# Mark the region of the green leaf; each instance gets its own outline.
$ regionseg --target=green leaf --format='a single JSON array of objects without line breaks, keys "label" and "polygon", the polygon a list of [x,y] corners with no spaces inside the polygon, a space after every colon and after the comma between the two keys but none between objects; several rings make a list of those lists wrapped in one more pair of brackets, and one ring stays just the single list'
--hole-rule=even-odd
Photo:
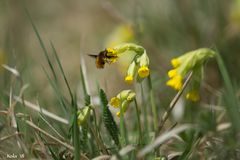
[{"label": "green leaf", "polygon": [[102,89],[100,89],[100,98],[102,106],[102,115],[104,124],[110,135],[114,141],[117,146],[119,146],[120,145],[118,136],[119,134],[119,132],[115,121],[108,107],[108,101],[106,95]]}]

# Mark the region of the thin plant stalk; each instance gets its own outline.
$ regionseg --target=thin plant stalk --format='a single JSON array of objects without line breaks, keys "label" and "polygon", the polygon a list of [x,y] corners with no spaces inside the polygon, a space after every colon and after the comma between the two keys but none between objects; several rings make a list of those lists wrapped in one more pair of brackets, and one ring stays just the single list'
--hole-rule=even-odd
[{"label": "thin plant stalk", "polygon": [[91,125],[89,125],[90,130],[92,133],[95,139],[97,146],[99,147],[103,154],[107,154],[108,155],[109,154],[106,148],[103,143],[100,139],[98,135],[96,130],[91,127]]},{"label": "thin plant stalk", "polygon": [[151,106],[153,117],[153,121],[154,131],[156,135],[158,128],[158,122],[157,109],[155,103],[154,95],[152,85],[151,79],[151,75],[149,75],[147,79],[148,79],[148,84],[150,95],[150,100]]},{"label": "thin plant stalk", "polygon": [[148,131],[148,124],[147,113],[147,109],[145,103],[144,95],[143,86],[141,82],[141,97],[142,107],[144,122],[144,137],[145,135],[147,140],[149,138]]},{"label": "thin plant stalk", "polygon": [[128,144],[127,136],[125,123],[124,121],[124,117],[123,113],[124,115],[123,111],[122,104],[121,102],[120,109],[120,130],[121,140],[122,146],[124,146]]},{"label": "thin plant stalk", "polygon": [[93,107],[91,107],[91,108],[93,112],[94,123],[95,129],[93,128],[89,125],[89,127],[93,134],[96,140],[96,142],[103,152],[105,154],[109,155],[108,151],[104,144],[100,133],[99,132],[97,125],[96,119],[96,115],[95,111]]},{"label": "thin plant stalk", "polygon": [[72,106],[73,104],[73,114],[74,118],[72,134],[73,139],[74,151],[74,160],[79,160],[80,156],[80,144],[79,129],[77,121],[78,116],[77,111],[78,111],[76,101],[76,95],[75,97],[75,101],[74,99]]},{"label": "thin plant stalk", "polygon": [[139,146],[142,142],[142,131],[141,127],[140,114],[138,107],[137,101],[136,98],[134,100],[136,112],[137,121],[138,125],[138,131],[139,135],[138,142]]},{"label": "thin plant stalk", "polygon": [[62,141],[51,135],[42,129],[37,126],[32,122],[28,120],[24,121],[26,122],[26,124],[38,131],[45,135],[46,136],[50,138],[56,142],[57,142],[68,149],[72,151],[74,151],[74,147],[67,143]]},{"label": "thin plant stalk", "polygon": [[187,86],[190,81],[191,78],[193,73],[191,72],[190,72],[186,80],[183,85],[182,89],[179,91],[171,102],[168,109],[167,110],[163,115],[161,119],[160,125],[158,127],[158,131],[157,133],[159,134],[168,118],[169,118],[169,116],[172,110],[181,96],[183,92]]}]

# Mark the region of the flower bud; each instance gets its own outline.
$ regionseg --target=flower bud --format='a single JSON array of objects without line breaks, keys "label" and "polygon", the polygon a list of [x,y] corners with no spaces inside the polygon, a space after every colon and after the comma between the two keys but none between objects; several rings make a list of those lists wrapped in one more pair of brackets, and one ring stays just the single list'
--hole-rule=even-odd
[{"label": "flower bud", "polygon": [[78,116],[77,120],[78,118],[77,122],[78,120],[78,125],[80,126],[84,124],[85,124],[85,123],[88,118],[90,114],[90,110],[91,110],[90,106],[86,106],[82,108],[78,111]]},{"label": "flower bud", "polygon": [[[130,103],[135,99],[136,95],[132,90],[124,90],[120,92],[117,96],[112,98],[110,102],[110,105],[116,108],[120,106],[121,108],[120,107],[120,111],[121,109],[124,114],[127,110]],[[121,111],[117,112],[117,116],[120,116],[120,112]]]},{"label": "flower bud", "polygon": [[125,78],[125,82],[129,83],[127,84],[132,84],[136,71],[137,66],[135,61],[133,60],[131,64],[130,64],[128,68],[127,75]]}]

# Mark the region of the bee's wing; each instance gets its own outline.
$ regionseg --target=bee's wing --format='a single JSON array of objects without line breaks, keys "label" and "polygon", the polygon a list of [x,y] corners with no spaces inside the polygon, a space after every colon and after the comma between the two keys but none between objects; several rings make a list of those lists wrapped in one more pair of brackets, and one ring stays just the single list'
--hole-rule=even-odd
[{"label": "bee's wing", "polygon": [[98,56],[99,55],[89,54],[87,55],[94,58],[97,58]]}]

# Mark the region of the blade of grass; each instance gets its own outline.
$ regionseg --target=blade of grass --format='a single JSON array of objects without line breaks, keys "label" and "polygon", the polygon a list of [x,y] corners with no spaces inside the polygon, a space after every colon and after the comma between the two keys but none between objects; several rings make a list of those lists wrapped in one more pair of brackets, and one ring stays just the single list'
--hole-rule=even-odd
[{"label": "blade of grass", "polygon": [[84,75],[82,66],[80,64],[80,73],[82,85],[84,95],[85,97],[88,93],[87,94],[87,89],[85,81],[85,76]]},{"label": "blade of grass", "polygon": [[119,132],[115,121],[108,107],[108,102],[105,92],[101,89],[100,88],[99,94],[101,102],[102,109],[102,113],[103,121],[105,126],[108,131],[108,132],[114,141],[117,146],[120,147],[119,138],[118,139]]},{"label": "blade of grass", "polygon": [[[53,64],[50,59],[49,54],[40,35],[37,28],[32,19],[27,9],[25,7],[25,12],[30,21],[31,24],[39,42],[45,56],[47,60],[47,62],[50,68],[52,74],[54,78],[54,82],[52,81],[50,77],[47,73],[44,67],[43,67],[45,74],[47,74],[48,79],[56,94],[58,98],[59,102],[62,107],[65,114],[66,116],[67,114],[67,108],[65,103],[65,99],[61,92],[60,91],[60,86],[58,85],[58,81],[56,73],[54,69]],[[72,93],[69,86],[68,81],[67,83],[66,78],[61,65],[58,57],[56,51],[55,53],[55,49],[52,44],[51,42],[51,45],[54,51],[55,58],[56,58],[62,74],[65,80],[65,82],[70,92],[71,100],[72,102],[73,100]]]},{"label": "blade of grass", "polygon": [[28,120],[24,121],[27,122],[25,123],[29,125],[29,126],[42,133],[46,136],[57,142],[63,146],[67,148],[72,151],[74,151],[74,147],[73,147],[65,142],[62,141],[51,135],[42,129],[37,126],[32,122]]},{"label": "blade of grass", "polygon": [[104,145],[104,144],[100,138],[99,137],[95,129],[93,129],[89,124],[90,131],[91,131],[93,135],[97,145],[99,148],[103,153],[104,154],[109,154],[105,146]]},{"label": "blade of grass", "polygon": [[73,113],[74,117],[73,126],[72,135],[73,139],[74,153],[74,160],[79,160],[80,158],[80,144],[79,129],[77,119],[78,113],[77,115],[78,110],[77,108],[76,95],[73,102]]},{"label": "blade of grass", "polygon": [[240,118],[239,107],[239,103],[235,95],[234,89],[231,81],[229,75],[222,58],[221,59],[221,55],[217,52],[216,56],[218,65],[222,76],[223,78],[224,83],[226,90],[225,94],[224,94],[223,98],[226,104],[225,103],[229,119],[230,119],[233,125],[232,126],[234,134],[236,135],[239,130],[240,132],[240,124],[239,126]]},{"label": "blade of grass", "polygon": [[[53,119],[64,124],[68,124],[68,121],[67,120],[52,113],[42,108],[41,110],[42,114],[43,114],[47,116],[48,116],[48,117]],[[26,106],[27,107],[35,111],[40,112],[40,108],[36,105],[30,102],[25,100],[24,102]],[[23,103],[22,99],[18,96],[13,95],[15,96],[13,97],[17,102],[22,103]]]},{"label": "blade of grass", "polygon": [[57,78],[56,74],[54,70],[54,68],[50,60],[50,58],[48,54],[48,52],[40,35],[35,24],[34,23],[27,9],[25,7],[25,12],[28,18],[29,19],[35,33],[42,49],[45,56],[47,60],[49,66],[51,70],[54,77],[54,79],[57,83]]},{"label": "blade of grass", "polygon": [[[51,154],[52,158],[55,160],[59,160],[57,156],[49,145],[46,145],[48,149]],[[38,134],[42,141],[46,144],[48,142],[40,135],[42,134]]]},{"label": "blade of grass", "polygon": [[96,133],[95,132],[96,136],[95,136],[97,140],[95,141],[98,141],[99,145],[100,147],[101,145],[101,150],[103,150],[105,154],[109,154],[108,151],[105,146],[103,142],[101,134],[97,125],[96,117],[96,113],[94,108],[92,106],[92,109],[94,121],[95,130],[94,130]]},{"label": "blade of grass", "polygon": [[43,116],[42,110],[42,108],[40,113],[41,114],[39,114],[41,119],[56,133],[56,135],[59,135],[57,136],[63,140],[64,140],[64,138],[53,126],[49,123],[44,115]]},{"label": "blade of grass", "polygon": [[[67,108],[63,100],[63,95],[59,96],[60,94],[60,90],[57,88],[61,88],[58,85],[58,83],[57,76],[51,61],[49,55],[49,54],[40,35],[35,24],[34,23],[27,9],[25,7],[25,12],[30,21],[31,24],[36,35],[41,47],[46,58],[52,74],[53,74],[55,85],[53,85],[53,82],[51,80],[49,75],[48,74],[48,79],[55,91],[58,95],[58,97],[61,97],[61,101],[60,103],[62,107],[63,105],[65,113],[66,113],[66,108]],[[45,69],[44,68],[45,73],[47,73]]]},{"label": "blade of grass", "polygon": [[57,85],[57,84],[52,81],[49,75],[44,67],[42,65],[42,68],[44,72],[47,77],[47,78],[51,85],[54,90],[55,94],[56,95],[59,102],[65,114],[67,113],[67,107],[65,103],[65,99],[61,93],[58,86]]},{"label": "blade of grass", "polygon": [[52,42],[50,42],[54,55],[57,61],[58,66],[64,79],[65,83],[67,86],[69,94],[71,98],[71,101],[73,101],[73,95],[69,84],[66,77],[62,66],[58,56],[55,48]]}]

